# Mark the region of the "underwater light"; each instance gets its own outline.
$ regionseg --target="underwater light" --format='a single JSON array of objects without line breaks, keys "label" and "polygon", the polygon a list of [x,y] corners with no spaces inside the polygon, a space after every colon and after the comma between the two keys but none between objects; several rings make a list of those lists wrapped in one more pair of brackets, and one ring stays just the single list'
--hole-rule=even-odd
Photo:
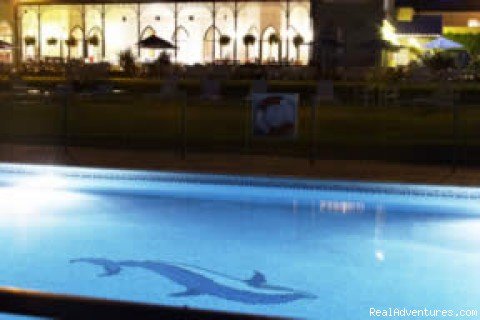
[{"label": "underwater light", "polygon": [[52,189],[60,189],[66,186],[66,180],[60,176],[52,174],[44,174],[36,176],[25,178],[17,182],[17,186],[21,188],[31,188]]},{"label": "underwater light", "polygon": [[375,253],[375,257],[377,261],[382,262],[385,260],[385,255],[384,251],[380,250],[376,250]]},{"label": "underwater light", "polygon": [[13,185],[6,187],[0,188],[0,225],[3,223],[13,223],[21,225],[25,225],[35,223],[33,217],[50,215],[50,211],[60,208],[69,207],[77,203],[80,195],[63,189],[67,184],[66,179],[60,176],[49,173],[45,174],[23,177],[15,181]]}]

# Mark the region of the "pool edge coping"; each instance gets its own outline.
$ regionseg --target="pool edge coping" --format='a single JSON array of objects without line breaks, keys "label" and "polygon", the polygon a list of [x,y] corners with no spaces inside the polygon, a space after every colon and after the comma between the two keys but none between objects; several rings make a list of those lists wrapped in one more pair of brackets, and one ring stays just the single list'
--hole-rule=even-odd
[{"label": "pool edge coping", "polygon": [[205,184],[210,185],[215,184],[244,187],[273,187],[296,190],[321,191],[338,191],[377,194],[408,196],[433,197],[463,199],[480,199],[480,188],[454,185],[449,186],[445,185],[419,184],[392,182],[372,182],[355,180],[329,179],[314,179],[294,177],[279,177],[252,175],[208,173],[151,170],[138,170],[92,167],[85,167],[60,165],[24,164],[7,163],[3,162],[0,166],[0,173],[15,174],[59,174],[66,177],[85,179],[95,179],[129,181],[164,182],[192,184]]}]

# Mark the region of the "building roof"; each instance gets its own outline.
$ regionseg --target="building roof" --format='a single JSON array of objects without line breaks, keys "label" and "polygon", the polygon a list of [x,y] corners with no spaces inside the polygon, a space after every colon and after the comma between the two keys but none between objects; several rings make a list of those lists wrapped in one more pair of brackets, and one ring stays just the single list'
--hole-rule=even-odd
[{"label": "building roof", "polygon": [[442,34],[443,25],[442,16],[438,15],[415,15],[411,21],[407,22],[400,21],[395,23],[396,31],[399,34],[414,34],[419,35],[426,34],[424,35]]},{"label": "building roof", "polygon": [[417,10],[422,11],[480,11],[480,0],[395,0],[396,7],[412,7]]},{"label": "building roof", "polygon": [[[172,3],[176,2],[181,3],[190,3],[199,2],[212,3],[212,0],[17,0],[18,4],[28,5],[32,4],[37,5],[65,4],[118,4],[157,3]],[[268,2],[273,0],[237,0],[240,2]],[[223,2],[233,2],[236,0],[223,0]],[[303,0],[290,0],[293,2],[301,1]]]}]

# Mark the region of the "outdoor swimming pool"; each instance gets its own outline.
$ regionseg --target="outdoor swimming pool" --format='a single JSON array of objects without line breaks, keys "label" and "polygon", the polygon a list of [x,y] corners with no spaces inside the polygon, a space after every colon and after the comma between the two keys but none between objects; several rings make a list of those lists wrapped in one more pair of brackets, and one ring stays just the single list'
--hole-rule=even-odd
[{"label": "outdoor swimming pool", "polygon": [[469,188],[263,178],[176,173],[11,165],[0,165],[0,286],[11,286],[52,292],[219,310],[313,319],[369,319],[370,308],[451,309],[455,311],[480,308],[480,189]]}]

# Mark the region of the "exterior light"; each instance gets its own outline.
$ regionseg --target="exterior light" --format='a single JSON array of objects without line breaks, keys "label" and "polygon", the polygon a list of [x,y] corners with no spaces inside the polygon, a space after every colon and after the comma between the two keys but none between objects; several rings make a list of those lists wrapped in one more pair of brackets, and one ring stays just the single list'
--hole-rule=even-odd
[{"label": "exterior light", "polygon": [[477,19],[469,19],[467,24],[468,26],[468,27],[472,28],[476,28],[480,27],[480,21]]},{"label": "exterior light", "polygon": [[388,20],[383,20],[383,22],[380,31],[381,31],[382,39],[397,45],[399,44],[398,37],[395,31],[395,29],[392,25]]}]

